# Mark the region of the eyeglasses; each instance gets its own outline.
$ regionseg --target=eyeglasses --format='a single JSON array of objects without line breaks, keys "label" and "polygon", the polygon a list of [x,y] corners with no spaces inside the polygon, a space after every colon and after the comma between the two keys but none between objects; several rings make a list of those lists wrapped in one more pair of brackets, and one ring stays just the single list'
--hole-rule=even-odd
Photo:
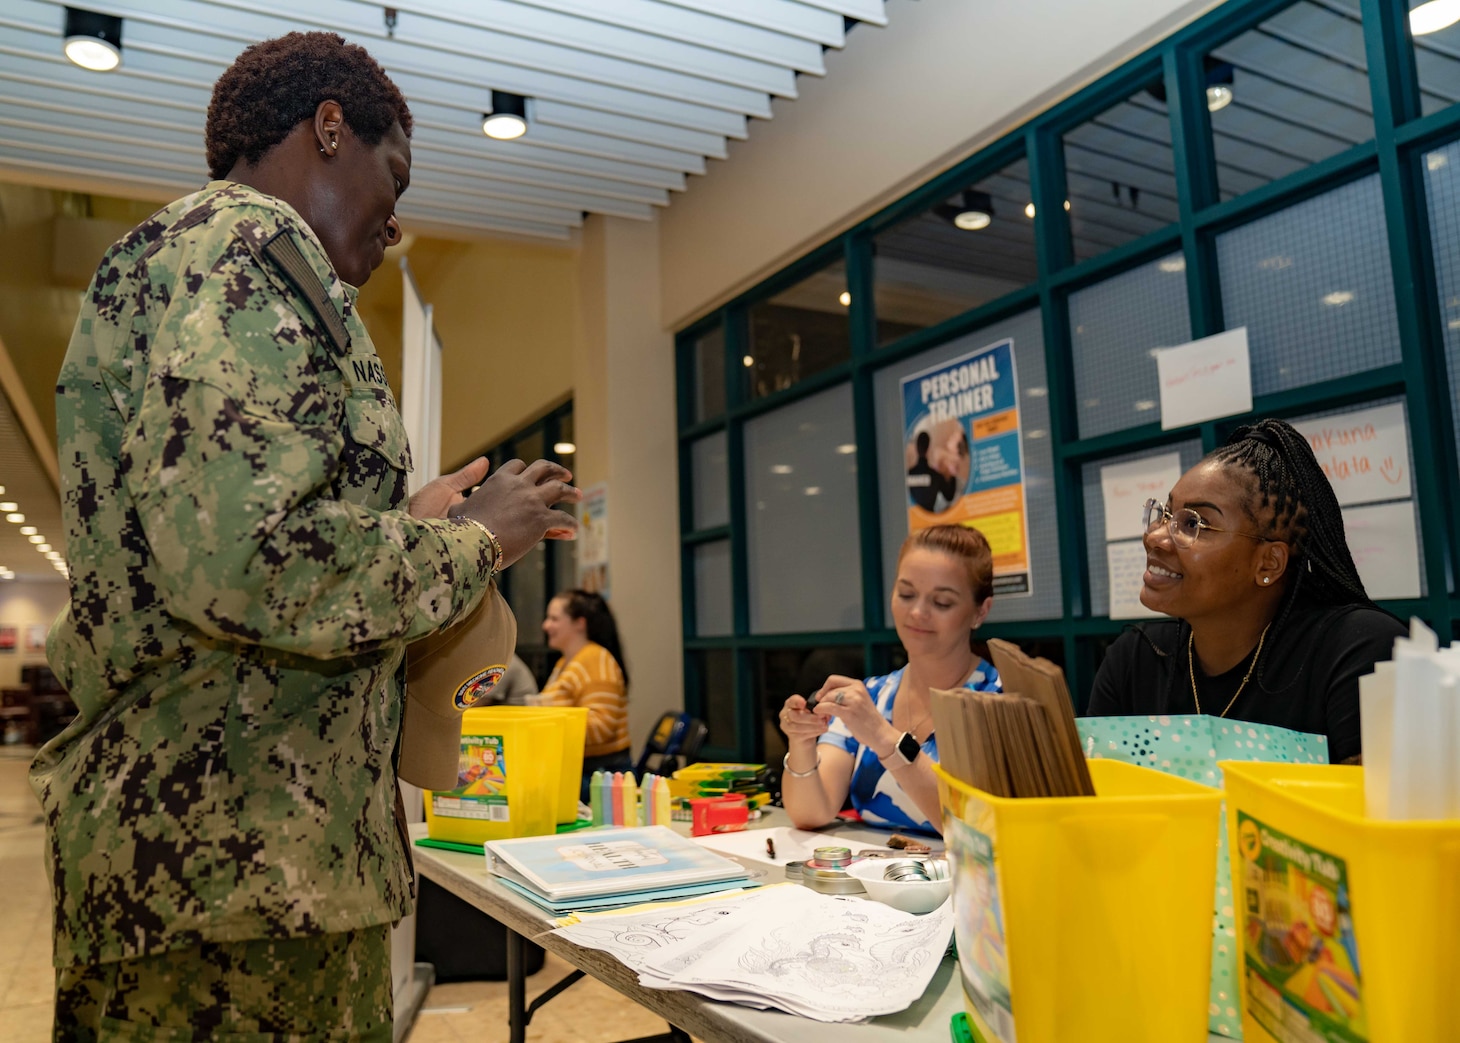
[{"label": "eyeglasses", "polygon": [[1167,509],[1164,503],[1149,498],[1144,505],[1144,519],[1145,531],[1148,535],[1161,523],[1166,523],[1171,537],[1176,546],[1186,549],[1195,545],[1203,530],[1219,533],[1228,533],[1261,542],[1275,542],[1268,538],[1238,531],[1211,526],[1194,509],[1184,508],[1173,512]]}]

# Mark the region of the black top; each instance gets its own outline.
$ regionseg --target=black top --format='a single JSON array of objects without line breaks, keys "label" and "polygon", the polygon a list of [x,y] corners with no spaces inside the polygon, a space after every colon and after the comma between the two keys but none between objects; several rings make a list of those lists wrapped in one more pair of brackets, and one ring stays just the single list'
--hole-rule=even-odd
[{"label": "black top", "polygon": [[[1394,639],[1408,633],[1399,619],[1374,608],[1352,605],[1333,608],[1295,608],[1279,629],[1269,630],[1256,671],[1226,714],[1228,718],[1328,736],[1330,760],[1337,764],[1361,752],[1358,678],[1371,672],[1374,663],[1392,658]],[[1188,663],[1189,626],[1177,619],[1130,626],[1110,648],[1095,678],[1087,714],[1093,716],[1196,714]],[[1231,670],[1211,678],[1202,673],[1199,661],[1193,664],[1203,712],[1218,717],[1236,693],[1253,660],[1251,654]]]}]

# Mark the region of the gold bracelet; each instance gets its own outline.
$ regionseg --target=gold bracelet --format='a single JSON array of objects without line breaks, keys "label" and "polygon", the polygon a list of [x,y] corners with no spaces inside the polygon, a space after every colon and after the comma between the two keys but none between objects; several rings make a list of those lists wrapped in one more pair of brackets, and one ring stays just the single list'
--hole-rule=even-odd
[{"label": "gold bracelet", "polygon": [[493,578],[503,570],[504,557],[500,543],[496,534],[483,523],[478,520],[465,515],[456,515],[451,520],[464,521],[474,525],[480,529],[488,539],[493,555],[493,562],[489,576]]}]

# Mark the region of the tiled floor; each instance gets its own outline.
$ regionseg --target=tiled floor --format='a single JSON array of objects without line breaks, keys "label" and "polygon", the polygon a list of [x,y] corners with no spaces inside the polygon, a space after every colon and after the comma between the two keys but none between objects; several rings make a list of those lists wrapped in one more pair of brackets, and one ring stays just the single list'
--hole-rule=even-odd
[{"label": "tiled floor", "polygon": [[[32,749],[0,745],[0,1037],[7,1043],[44,1043],[50,1039],[53,1006],[49,896],[42,860],[43,833],[37,808],[25,777]],[[605,985],[587,977],[556,998],[535,1016],[526,1036],[531,1043],[609,1043],[667,1031],[665,1023]],[[441,984],[432,989],[408,1038],[411,1043],[492,1043],[507,1040],[507,989],[503,982]],[[572,969],[550,953],[543,970],[528,980],[528,999],[552,985]]]}]

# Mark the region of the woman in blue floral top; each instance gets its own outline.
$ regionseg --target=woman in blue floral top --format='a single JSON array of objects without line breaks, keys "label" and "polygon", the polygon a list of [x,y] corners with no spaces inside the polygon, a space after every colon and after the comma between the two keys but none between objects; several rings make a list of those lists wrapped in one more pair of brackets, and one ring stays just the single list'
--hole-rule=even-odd
[{"label": "woman in blue floral top", "polygon": [[938,833],[941,820],[937,784],[929,763],[938,759],[929,691],[963,686],[974,690],[1001,691],[996,670],[971,651],[972,635],[992,607],[992,555],[984,535],[969,527],[943,524],[910,534],[900,552],[891,608],[896,631],[909,657],[905,668],[863,681],[833,674],[810,701],[798,694],[788,697],[779,717],[789,745],[782,778],[783,803],[795,826],[813,829],[832,820],[849,797],[866,824]]}]

